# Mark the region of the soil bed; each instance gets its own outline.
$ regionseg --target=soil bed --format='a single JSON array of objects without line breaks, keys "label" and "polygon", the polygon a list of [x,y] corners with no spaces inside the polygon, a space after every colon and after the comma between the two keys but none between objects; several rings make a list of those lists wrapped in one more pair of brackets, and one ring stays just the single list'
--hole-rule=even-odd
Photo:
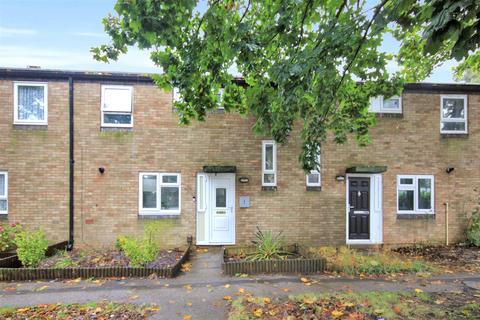
[{"label": "soil bed", "polygon": [[407,257],[420,257],[426,260],[434,263],[447,269],[455,271],[480,272],[480,248],[464,245],[441,246],[431,245],[420,245],[416,246],[409,246],[397,248],[392,250]]},{"label": "soil bed", "polygon": [[[45,269],[52,268],[75,268],[80,267],[84,268],[105,267],[130,267],[129,260],[122,251],[113,249],[75,249],[69,252],[62,251],[51,257],[47,258],[40,263],[39,268]],[[157,254],[157,258],[146,266],[148,268],[160,268],[169,265],[173,265],[181,259],[183,252],[178,249],[173,250],[162,250]]]}]

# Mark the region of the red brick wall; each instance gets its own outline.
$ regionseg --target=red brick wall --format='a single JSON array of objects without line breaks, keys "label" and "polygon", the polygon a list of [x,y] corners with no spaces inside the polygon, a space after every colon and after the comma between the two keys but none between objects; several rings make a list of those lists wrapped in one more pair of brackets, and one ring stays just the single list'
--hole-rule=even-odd
[{"label": "red brick wall", "polygon": [[[163,92],[150,85],[134,85],[134,128],[130,131],[101,131],[100,126],[100,105],[101,83],[75,82],[75,236],[78,243],[111,244],[118,234],[140,234],[146,222],[138,219],[138,173],[142,171],[180,172],[182,176],[182,211],[179,218],[169,220],[174,224],[163,233],[164,246],[184,243],[187,235],[195,235],[195,218],[196,174],[205,165],[236,165],[237,176],[247,176],[251,181],[246,184],[236,183],[236,243],[249,242],[257,226],[266,230],[281,231],[289,242],[338,245],[345,243],[345,182],[336,181],[334,176],[345,173],[345,168],[356,165],[385,165],[389,168],[383,175],[384,242],[388,244],[424,241],[442,241],[444,237],[444,202],[450,202],[450,240],[458,240],[463,234],[464,214],[473,204],[473,188],[480,186],[479,162],[480,136],[480,95],[469,95],[469,136],[461,138],[441,138],[439,131],[440,93],[406,93],[403,97],[404,118],[379,118],[371,132],[372,145],[361,149],[353,141],[341,146],[331,143],[324,144],[322,152],[322,191],[305,191],[305,176],[298,163],[299,143],[297,132],[286,145],[278,146],[278,191],[261,191],[261,138],[251,134],[253,120],[233,114],[211,114],[206,122],[179,128],[171,103],[171,94]],[[30,227],[42,226],[52,240],[66,239],[68,233],[68,84],[64,82],[49,82],[49,126],[40,131],[13,126],[13,81],[2,80],[0,86],[0,169],[9,171],[9,220],[21,221]],[[396,214],[396,174],[433,174],[435,178],[435,220],[398,220]],[[251,206],[247,209],[238,209],[239,195],[250,195]],[[444,171],[449,166],[456,168],[449,176]],[[103,176],[98,171],[98,167],[106,167]]]}]

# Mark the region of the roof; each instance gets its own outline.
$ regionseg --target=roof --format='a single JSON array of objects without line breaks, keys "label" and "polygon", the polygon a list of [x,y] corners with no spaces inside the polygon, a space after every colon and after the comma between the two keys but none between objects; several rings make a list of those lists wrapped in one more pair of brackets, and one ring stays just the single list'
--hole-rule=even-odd
[{"label": "roof", "polygon": [[[113,72],[93,71],[76,71],[34,68],[0,68],[0,79],[36,80],[67,80],[70,78],[77,80],[97,82],[104,81],[137,83],[150,84],[154,84],[151,76],[155,74],[139,73]],[[423,82],[419,83],[409,83],[405,84],[405,92],[430,92],[453,93],[480,93],[480,84],[448,83],[428,83]],[[240,84],[245,84],[244,78],[237,77],[233,80]]]}]

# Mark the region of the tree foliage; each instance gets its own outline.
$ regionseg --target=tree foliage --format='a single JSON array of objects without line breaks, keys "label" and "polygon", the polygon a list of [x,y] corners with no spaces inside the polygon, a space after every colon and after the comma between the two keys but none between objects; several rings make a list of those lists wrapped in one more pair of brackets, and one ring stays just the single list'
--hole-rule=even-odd
[{"label": "tree foliage", "polygon": [[[162,71],[153,80],[164,89],[178,88],[182,100],[175,103],[180,124],[188,124],[192,119],[204,120],[210,110],[217,109],[219,102],[226,110],[253,115],[256,120],[253,130],[259,134],[271,136],[278,142],[285,143],[296,125],[301,128],[302,150],[299,158],[303,168],[308,170],[317,166],[317,153],[322,143],[331,137],[338,143],[344,143],[351,134],[362,145],[369,143],[368,132],[375,120],[368,111],[369,98],[378,95],[390,96],[400,92],[404,81],[419,80],[428,75],[435,66],[451,56],[463,57],[467,51],[476,49],[477,34],[472,31],[479,22],[471,17],[478,8],[475,0],[449,1],[380,0],[376,3],[363,0],[263,0],[211,0],[207,2],[191,0],[118,0],[115,6],[116,14],[104,18],[105,28],[111,39],[111,44],[92,49],[95,59],[107,62],[126,52],[130,46],[151,50],[151,59]],[[380,48],[385,33],[391,33],[404,44],[399,55],[383,53]],[[388,73],[387,65],[396,60],[404,67],[397,73]],[[238,85],[231,73],[235,69],[243,76],[246,85]],[[217,92],[224,87],[223,98],[219,100]],[[454,23],[461,17],[461,23]],[[455,35],[449,36],[454,29]]]}]

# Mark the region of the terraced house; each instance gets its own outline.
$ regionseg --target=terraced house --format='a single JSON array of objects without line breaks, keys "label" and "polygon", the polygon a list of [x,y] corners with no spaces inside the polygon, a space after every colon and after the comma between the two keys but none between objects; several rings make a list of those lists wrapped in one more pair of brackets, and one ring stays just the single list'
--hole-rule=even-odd
[{"label": "terraced house", "polygon": [[371,100],[371,111],[377,114],[377,124],[371,131],[372,144],[362,149],[353,140],[343,146],[331,142],[324,144],[321,151],[321,167],[306,176],[297,162],[300,146],[297,130],[286,145],[278,145],[268,137],[255,136],[251,131],[253,119],[220,110],[208,115],[206,122],[180,127],[172,103],[174,94],[157,89],[149,77],[137,74],[76,72],[33,69],[6,69],[0,69],[0,215],[2,219],[23,223],[30,228],[43,227],[51,241],[73,239],[78,243],[109,244],[120,234],[140,234],[149,218],[165,222],[164,245],[183,244],[187,236],[192,235],[195,243],[203,245],[241,244],[250,240],[257,227],[264,230],[281,231],[288,242],[335,245],[348,244],[381,244],[392,245],[425,241],[437,242],[461,240],[466,222],[466,214],[475,203],[475,188],[480,187],[480,85],[408,83],[400,97],[376,97]]}]

